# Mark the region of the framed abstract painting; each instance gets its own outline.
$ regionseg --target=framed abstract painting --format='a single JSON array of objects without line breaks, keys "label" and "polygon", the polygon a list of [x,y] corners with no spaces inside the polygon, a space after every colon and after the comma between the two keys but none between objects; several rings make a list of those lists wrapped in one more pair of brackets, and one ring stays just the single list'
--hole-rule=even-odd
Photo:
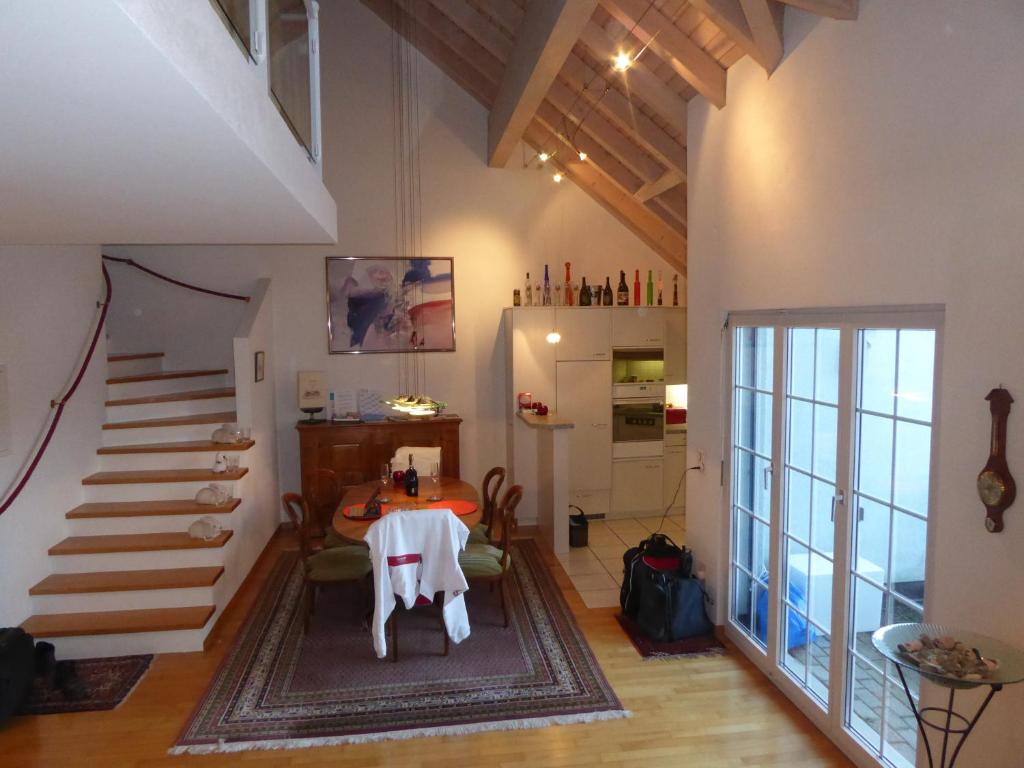
[{"label": "framed abstract painting", "polygon": [[453,258],[337,257],[326,257],[326,277],[329,353],[336,354],[425,352],[455,351],[455,324]]}]

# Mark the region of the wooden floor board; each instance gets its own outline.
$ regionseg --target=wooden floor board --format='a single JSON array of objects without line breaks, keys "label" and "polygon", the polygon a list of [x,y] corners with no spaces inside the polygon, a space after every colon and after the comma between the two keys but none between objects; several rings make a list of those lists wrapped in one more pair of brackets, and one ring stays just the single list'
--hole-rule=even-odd
[{"label": "wooden floor board", "polygon": [[587,609],[553,557],[546,558],[609,681],[632,716],[628,719],[535,729],[284,751],[262,751],[187,757],[166,754],[224,657],[281,548],[295,546],[289,535],[281,534],[273,542],[211,636],[206,653],[158,655],[144,679],[123,706],[106,712],[15,718],[0,730],[0,755],[5,766],[99,765],[150,768],[158,766],[331,766],[335,768],[439,768],[483,766],[494,768],[613,768],[617,766],[636,768],[749,768],[760,767],[815,768],[853,765],[748,661],[736,652],[722,657],[642,662],[615,621],[613,609]]}]

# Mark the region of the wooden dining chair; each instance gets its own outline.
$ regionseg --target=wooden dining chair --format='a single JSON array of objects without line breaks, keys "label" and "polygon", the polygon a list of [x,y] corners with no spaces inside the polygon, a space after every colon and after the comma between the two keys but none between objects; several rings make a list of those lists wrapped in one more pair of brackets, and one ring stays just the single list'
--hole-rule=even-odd
[{"label": "wooden dining chair", "polygon": [[351,545],[351,543],[340,537],[333,527],[333,516],[342,496],[342,485],[336,473],[329,468],[316,468],[311,474],[307,502],[311,513],[307,527],[314,549],[324,548],[325,549]]},{"label": "wooden dining chair", "polygon": [[509,607],[510,598],[508,581],[511,575],[511,535],[517,526],[516,509],[522,497],[523,489],[521,485],[513,485],[506,492],[495,513],[496,518],[500,521],[500,547],[481,543],[468,544],[459,557],[459,562],[468,583],[487,583],[493,591],[493,586],[498,584],[505,628],[509,626]]},{"label": "wooden dining chair", "polygon": [[506,468],[498,466],[489,470],[484,477],[481,490],[481,522],[471,529],[468,544],[491,544],[493,540],[493,527],[497,505],[498,494],[506,476]]},{"label": "wooden dining chair", "polygon": [[304,632],[308,633],[311,619],[314,613],[318,591],[323,585],[349,583],[356,585],[362,606],[368,607],[369,592],[366,581],[373,570],[367,547],[355,545],[345,545],[317,551],[313,548],[309,534],[310,507],[300,494],[286,493],[281,498],[286,513],[298,533],[303,567],[304,584],[300,600],[304,602]]}]

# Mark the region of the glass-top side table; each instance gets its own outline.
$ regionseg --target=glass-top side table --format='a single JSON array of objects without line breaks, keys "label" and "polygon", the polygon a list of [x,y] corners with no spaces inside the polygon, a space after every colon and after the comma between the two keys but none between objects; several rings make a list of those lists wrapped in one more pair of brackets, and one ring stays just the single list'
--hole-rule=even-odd
[{"label": "glass-top side table", "polygon": [[[1024,652],[998,640],[966,630],[937,624],[906,623],[883,626],[872,634],[872,644],[885,657],[894,663],[919,728],[931,768],[953,768],[963,745],[993,697],[1005,685],[1024,681]],[[923,634],[933,638],[949,636],[968,647],[978,650],[983,657],[997,660],[1000,666],[984,679],[967,680],[921,669],[914,661],[899,650],[899,645],[918,639]],[[924,707],[918,710],[904,673],[904,667],[916,671],[924,678],[938,685],[950,689],[947,707]],[[969,719],[954,710],[954,699],[956,691],[976,688],[989,685],[990,690],[973,717]],[[940,760],[935,762],[926,728],[934,730],[942,735]],[[952,735],[960,737],[950,753]]]}]

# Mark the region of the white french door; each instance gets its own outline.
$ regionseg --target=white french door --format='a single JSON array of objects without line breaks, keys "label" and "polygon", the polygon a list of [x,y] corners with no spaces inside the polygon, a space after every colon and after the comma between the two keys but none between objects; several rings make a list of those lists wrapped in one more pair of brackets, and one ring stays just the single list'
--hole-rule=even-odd
[{"label": "white french door", "polygon": [[915,764],[918,738],[915,722],[893,668],[872,649],[870,635],[882,624],[921,620],[924,616],[928,557],[928,514],[932,493],[937,364],[942,310],[927,309],[902,311],[857,310],[755,313],[730,317],[729,440],[726,471],[729,515],[729,635],[823,731],[859,764],[909,768]]}]

